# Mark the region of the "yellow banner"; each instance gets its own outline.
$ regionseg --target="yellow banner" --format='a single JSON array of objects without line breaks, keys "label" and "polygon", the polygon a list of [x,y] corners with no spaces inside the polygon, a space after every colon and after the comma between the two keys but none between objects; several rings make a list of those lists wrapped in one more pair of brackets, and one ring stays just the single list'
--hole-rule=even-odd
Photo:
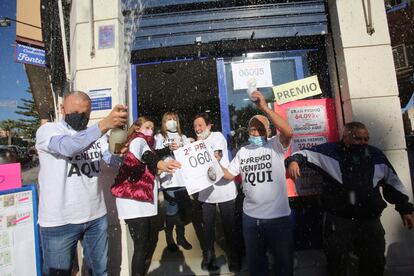
[{"label": "yellow banner", "polygon": [[303,99],[308,97],[317,95],[322,94],[319,84],[318,79],[316,75],[314,76],[294,81],[273,87],[273,90],[277,104],[279,105],[293,101]]}]

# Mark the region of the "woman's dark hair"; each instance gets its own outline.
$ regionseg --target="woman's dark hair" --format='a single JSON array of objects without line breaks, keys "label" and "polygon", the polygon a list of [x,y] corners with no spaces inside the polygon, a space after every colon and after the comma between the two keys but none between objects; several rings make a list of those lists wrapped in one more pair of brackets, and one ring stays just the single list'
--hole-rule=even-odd
[{"label": "woman's dark hair", "polygon": [[212,122],[210,116],[209,117],[208,113],[200,113],[195,116],[193,121],[194,121],[199,118],[203,118],[207,126],[208,125],[212,124]]}]

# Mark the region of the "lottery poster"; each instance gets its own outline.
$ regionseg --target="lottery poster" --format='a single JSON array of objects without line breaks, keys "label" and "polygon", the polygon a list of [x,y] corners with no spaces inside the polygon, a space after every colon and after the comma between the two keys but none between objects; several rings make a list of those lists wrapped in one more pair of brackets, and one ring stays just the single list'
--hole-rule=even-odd
[{"label": "lottery poster", "polygon": [[218,162],[215,158],[213,153],[209,151],[209,150],[203,141],[197,141],[180,148],[174,151],[174,155],[177,161],[181,162],[182,168],[176,171],[177,177],[179,177],[186,187],[188,194],[193,194],[205,189],[213,185],[223,177],[223,172]]},{"label": "lottery poster", "polygon": [[[335,105],[334,99],[324,98],[326,99],[299,100],[279,105],[275,103],[275,109],[281,116],[287,120],[292,127],[294,134],[290,148],[286,154],[286,157],[297,151],[309,148],[328,142],[338,141],[338,133],[336,120]],[[288,191],[289,197],[311,195],[320,193],[321,189],[322,177],[317,171],[304,166],[301,170],[301,177],[295,182],[289,178],[287,179]]]},{"label": "lottery poster", "polygon": [[0,275],[41,275],[40,270],[40,263],[39,246],[37,236],[37,230],[35,209],[37,205],[36,201],[35,188],[32,186],[27,186],[22,188],[0,192]]}]

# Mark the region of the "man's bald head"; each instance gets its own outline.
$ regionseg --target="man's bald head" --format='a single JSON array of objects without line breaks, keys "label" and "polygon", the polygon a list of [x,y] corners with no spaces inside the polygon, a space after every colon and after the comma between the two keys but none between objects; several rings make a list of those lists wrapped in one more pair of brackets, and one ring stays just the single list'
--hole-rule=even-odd
[{"label": "man's bald head", "polygon": [[74,97],[81,100],[87,101],[91,101],[89,96],[84,92],[80,91],[72,91],[70,92],[65,94],[64,97],[64,101],[69,98]]},{"label": "man's bald head", "polygon": [[74,92],[67,93],[64,97],[62,108],[62,115],[65,116],[66,114],[75,113],[86,113],[89,117],[91,110],[91,101],[88,95],[85,93],[81,91],[72,91]]}]

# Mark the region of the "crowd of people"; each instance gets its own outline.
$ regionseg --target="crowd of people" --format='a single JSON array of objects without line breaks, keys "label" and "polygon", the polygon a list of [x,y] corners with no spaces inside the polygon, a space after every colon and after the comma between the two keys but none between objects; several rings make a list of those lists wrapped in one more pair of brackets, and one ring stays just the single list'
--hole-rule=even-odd
[{"label": "crowd of people", "polygon": [[[165,209],[165,236],[168,251],[191,250],[193,246],[185,237],[185,226],[193,217],[193,199],[199,203],[202,228],[200,242],[203,252],[201,269],[215,271],[220,268],[215,261],[216,209],[220,211],[228,264],[231,271],[240,271],[242,262],[236,215],[236,201],[238,190],[235,178],[240,177],[243,196],[242,234],[246,253],[247,267],[250,275],[269,275],[269,254],[273,260],[273,271],[278,275],[293,275],[294,236],[286,183],[286,171],[293,180],[301,177],[301,166],[310,166],[320,171],[324,177],[321,197],[325,215],[323,247],[327,257],[329,275],[346,275],[350,252],[355,252],[359,259],[359,275],[383,275],[385,262],[384,254],[385,248],[384,230],[379,219],[386,205],[379,190],[382,186],[385,199],[396,206],[405,226],[410,229],[414,226],[413,208],[406,191],[389,161],[379,149],[369,145],[369,132],[364,124],[356,122],[345,124],[342,141],[324,144],[296,152],[285,160],[285,154],[290,147],[293,131],[289,123],[268,106],[261,92],[254,91],[255,105],[264,115],[254,115],[248,123],[249,139],[247,145],[241,147],[230,161],[227,142],[222,133],[213,131],[211,120],[206,113],[194,117],[193,125],[197,140],[203,140],[222,168],[224,176],[211,187],[189,197],[184,185],[174,172],[182,166],[174,157],[173,151],[193,141],[182,133],[178,113],[166,112],[161,120],[160,132],[154,135],[155,122],[144,116],[138,118],[129,129],[128,138],[120,155],[111,154],[108,150],[107,131],[127,124],[128,111],[126,106],[118,105],[103,119],[87,128],[92,105],[89,97],[84,92],[72,92],[65,95],[61,110],[63,120],[41,126],[36,135],[36,146],[40,162],[39,185],[39,219],[44,275],[70,275],[78,240],[82,243],[86,263],[91,275],[107,275],[108,242],[106,208],[102,190],[109,189],[115,198],[119,219],[125,220],[134,245],[131,267],[132,275],[146,275],[158,237],[155,221],[158,215],[158,196],[162,190]],[[101,171],[101,160],[120,170],[114,181],[106,186],[98,185],[98,178]],[[277,134],[272,136],[270,125],[277,129]]]}]

